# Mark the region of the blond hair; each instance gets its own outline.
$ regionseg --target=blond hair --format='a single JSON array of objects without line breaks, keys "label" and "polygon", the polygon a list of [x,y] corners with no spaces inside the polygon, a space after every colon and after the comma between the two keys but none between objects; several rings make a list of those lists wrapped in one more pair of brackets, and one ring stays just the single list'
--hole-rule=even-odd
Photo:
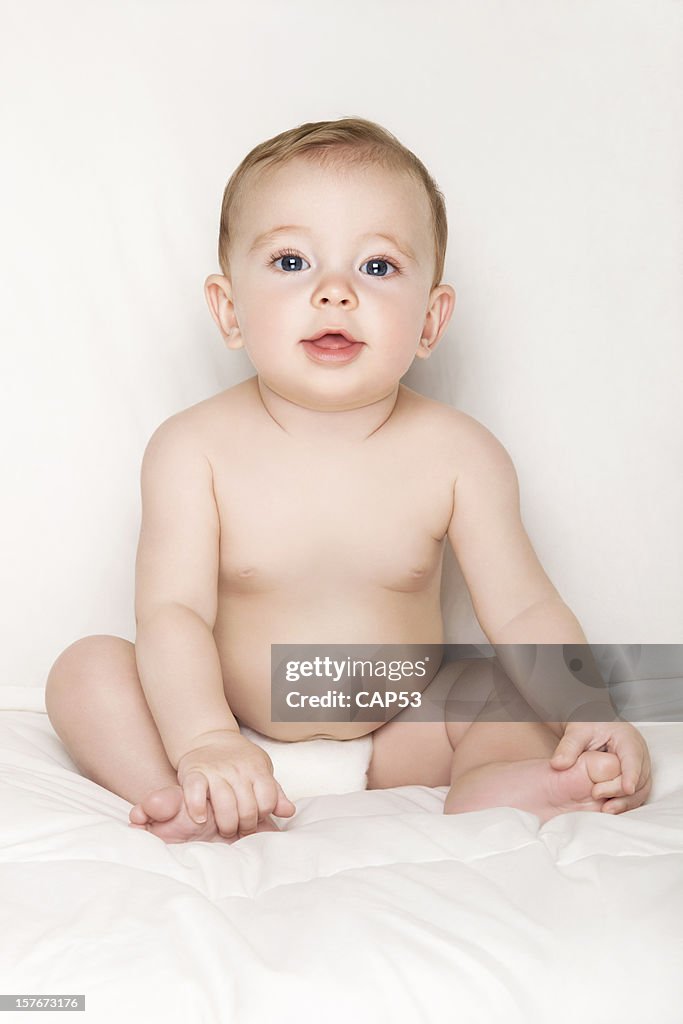
[{"label": "blond hair", "polygon": [[448,230],[444,196],[423,163],[392,134],[377,123],[362,118],[346,117],[331,121],[309,122],[283,132],[253,148],[234,171],[225,188],[222,201],[218,249],[219,264],[224,275],[229,276],[231,246],[235,232],[234,227],[235,215],[251,173],[286,163],[305,154],[321,166],[330,167],[379,165],[398,172],[406,172],[424,187],[429,202],[434,246],[435,269],[431,289],[439,284],[443,276]]}]

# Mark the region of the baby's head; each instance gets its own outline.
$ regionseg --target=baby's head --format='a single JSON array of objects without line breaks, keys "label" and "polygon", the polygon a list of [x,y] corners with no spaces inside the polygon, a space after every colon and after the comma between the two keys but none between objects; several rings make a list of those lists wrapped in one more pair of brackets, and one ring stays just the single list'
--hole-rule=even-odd
[{"label": "baby's head", "polygon": [[[229,348],[245,348],[262,381],[295,402],[326,396],[335,407],[347,400],[368,400],[396,385],[416,357],[428,358],[443,334],[455,306],[455,290],[441,283],[447,242],[447,224],[444,197],[422,162],[383,127],[361,118],[344,118],[334,121],[306,123],[255,146],[232,174],[223,195],[218,252],[222,275],[211,275],[204,286],[209,307]],[[363,344],[344,350],[340,339],[323,341],[322,348],[303,343],[325,330],[343,330]]]}]

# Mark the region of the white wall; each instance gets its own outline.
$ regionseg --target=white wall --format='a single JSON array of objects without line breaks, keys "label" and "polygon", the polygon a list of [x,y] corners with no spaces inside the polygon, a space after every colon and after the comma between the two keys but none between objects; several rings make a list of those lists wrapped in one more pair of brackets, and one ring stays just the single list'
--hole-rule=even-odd
[{"label": "white wall", "polygon": [[[330,3],[125,2],[5,2],[0,47],[2,244],[0,251],[2,398],[1,618],[0,677],[5,684],[41,685],[58,652],[82,634],[115,633],[134,639],[133,574],[139,515],[139,463],[148,435],[168,415],[253,374],[245,355],[226,351],[204,304],[202,281],[218,268],[215,251],[222,188],[236,165],[255,144],[300,122],[359,115],[381,122],[421,157],[446,195],[451,229],[445,279],[458,291],[456,311],[438,353],[406,376],[407,385],[463,409],[483,422],[508,448],[518,468],[525,524],[545,568],[594,643],[680,643],[683,639],[683,473],[681,417],[682,237],[683,4],[674,0],[553,0]],[[451,556],[444,591],[451,642],[482,640]]]}]

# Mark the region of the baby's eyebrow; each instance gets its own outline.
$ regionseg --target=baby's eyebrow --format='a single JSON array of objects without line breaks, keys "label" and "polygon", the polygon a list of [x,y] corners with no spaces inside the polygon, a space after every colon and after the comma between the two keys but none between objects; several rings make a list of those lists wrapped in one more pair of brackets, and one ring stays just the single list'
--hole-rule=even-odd
[{"label": "baby's eyebrow", "polygon": [[[272,240],[276,236],[281,233],[291,231],[296,231],[310,235],[311,233],[310,229],[301,225],[281,225],[258,235],[252,243],[248,251],[251,253]],[[380,232],[370,232],[361,237],[360,241],[364,241],[371,238],[380,238],[390,242],[393,245],[406,257],[416,263],[417,259],[412,249],[406,243],[401,241],[392,235]]]}]

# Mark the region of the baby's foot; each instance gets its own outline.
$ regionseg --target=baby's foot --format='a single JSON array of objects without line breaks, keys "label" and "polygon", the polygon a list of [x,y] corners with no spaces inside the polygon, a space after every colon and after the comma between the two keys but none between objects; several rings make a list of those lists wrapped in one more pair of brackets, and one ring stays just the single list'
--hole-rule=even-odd
[{"label": "baby's foot", "polygon": [[549,766],[552,775],[549,779],[548,799],[550,807],[555,809],[544,820],[557,814],[580,810],[600,811],[608,798],[606,797],[594,799],[591,794],[596,783],[610,781],[619,777],[621,773],[621,764],[617,755],[599,751],[585,751],[578,758],[576,763],[570,769],[556,770]]},{"label": "baby's foot", "polygon": [[[206,802],[207,814],[207,821],[199,824],[192,819],[187,811],[182,788],[178,785],[170,785],[152,791],[139,803],[132,808],[129,815],[131,827],[144,829],[163,839],[167,844],[176,844],[195,840],[207,842],[223,842],[232,843],[243,837],[239,833],[236,837],[226,838],[219,833],[210,800]],[[270,831],[280,831],[270,818],[258,823],[255,832]]]},{"label": "baby's foot", "polygon": [[571,768],[559,771],[551,767],[549,759],[538,758],[515,762],[496,763],[475,768],[459,777],[451,787],[444,806],[444,813],[456,813],[493,807],[508,806],[530,811],[538,816],[544,822],[559,814],[575,811],[600,811],[607,798],[593,799],[591,793],[595,783],[607,781],[618,777],[621,771],[619,759],[616,755],[597,751],[584,751]]}]

